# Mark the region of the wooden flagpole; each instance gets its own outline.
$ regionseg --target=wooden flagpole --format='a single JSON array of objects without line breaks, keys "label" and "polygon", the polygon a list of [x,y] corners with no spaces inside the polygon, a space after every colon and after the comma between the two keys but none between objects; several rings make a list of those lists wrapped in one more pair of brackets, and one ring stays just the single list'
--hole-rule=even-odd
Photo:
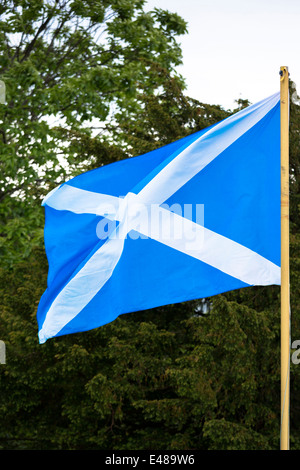
[{"label": "wooden flagpole", "polygon": [[280,126],[281,130],[280,134],[281,142],[281,415],[280,450],[289,450],[289,415],[290,393],[290,291],[289,268],[289,75],[287,66],[282,66],[280,70]]}]

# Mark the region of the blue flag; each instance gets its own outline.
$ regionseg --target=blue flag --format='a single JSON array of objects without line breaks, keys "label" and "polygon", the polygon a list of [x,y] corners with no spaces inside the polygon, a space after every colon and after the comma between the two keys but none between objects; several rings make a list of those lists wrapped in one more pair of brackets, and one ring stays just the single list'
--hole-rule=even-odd
[{"label": "blue flag", "polygon": [[279,93],[246,108],[213,126],[146,154],[114,163],[80,175],[61,185],[47,195],[43,202],[45,210],[45,247],[49,265],[47,288],[40,301],[37,314],[40,344],[52,337],[90,330],[113,321],[122,314],[205,297],[248,286],[280,284],[280,97]]}]

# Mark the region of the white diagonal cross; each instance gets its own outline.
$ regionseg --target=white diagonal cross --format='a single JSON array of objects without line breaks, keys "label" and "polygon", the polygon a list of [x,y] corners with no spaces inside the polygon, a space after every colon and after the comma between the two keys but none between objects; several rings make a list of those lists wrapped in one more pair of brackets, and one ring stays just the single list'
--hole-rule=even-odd
[{"label": "white diagonal cross", "polygon": [[[184,149],[155,175],[137,194],[130,192],[123,198],[86,191],[66,184],[58,188],[47,196],[43,203],[58,210],[66,210],[78,213],[90,213],[100,215],[112,220],[119,220],[119,224],[103,245],[92,255],[77,273],[60,292],[50,307],[42,328],[39,333],[40,342],[44,342],[48,337],[54,336],[87,305],[112,275],[122,253],[126,236],[131,230],[135,230],[179,251],[202,261],[250,285],[259,285],[280,284],[280,268],[265,258],[244,246],[159,206],[236,140],[266,115],[278,103],[279,95],[277,94],[232,116],[205,133],[188,147]],[[149,211],[132,211],[132,206],[152,204],[151,216],[156,215],[155,220],[162,220],[162,225],[171,223],[175,229],[180,227],[182,237],[164,239],[154,234],[159,232],[144,219],[149,217]],[[190,247],[190,241],[194,237],[203,241],[198,247]],[[172,181],[171,185],[165,182]]]}]

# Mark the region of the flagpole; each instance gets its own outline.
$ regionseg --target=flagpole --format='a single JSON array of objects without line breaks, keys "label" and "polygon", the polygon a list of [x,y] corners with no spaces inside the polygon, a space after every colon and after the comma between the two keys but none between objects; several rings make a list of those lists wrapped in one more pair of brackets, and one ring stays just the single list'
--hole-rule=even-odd
[{"label": "flagpole", "polygon": [[290,296],[289,273],[289,75],[287,66],[282,66],[280,69],[280,130],[281,146],[281,417],[280,450],[289,450],[289,413],[290,391]]}]

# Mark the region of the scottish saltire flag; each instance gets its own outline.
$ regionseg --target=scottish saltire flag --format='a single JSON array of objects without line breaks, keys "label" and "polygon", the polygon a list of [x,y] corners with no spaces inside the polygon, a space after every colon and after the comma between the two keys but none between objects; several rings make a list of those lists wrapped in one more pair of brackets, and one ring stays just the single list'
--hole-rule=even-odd
[{"label": "scottish saltire flag", "polygon": [[280,98],[278,93],[235,114],[213,126],[146,154],[114,163],[80,175],[63,184],[47,195],[43,203],[45,210],[45,246],[49,264],[47,288],[41,299],[37,314],[40,344],[49,338],[92,329],[111,322],[122,314],[189,300],[208,297],[230,290],[256,285],[280,284]]}]

